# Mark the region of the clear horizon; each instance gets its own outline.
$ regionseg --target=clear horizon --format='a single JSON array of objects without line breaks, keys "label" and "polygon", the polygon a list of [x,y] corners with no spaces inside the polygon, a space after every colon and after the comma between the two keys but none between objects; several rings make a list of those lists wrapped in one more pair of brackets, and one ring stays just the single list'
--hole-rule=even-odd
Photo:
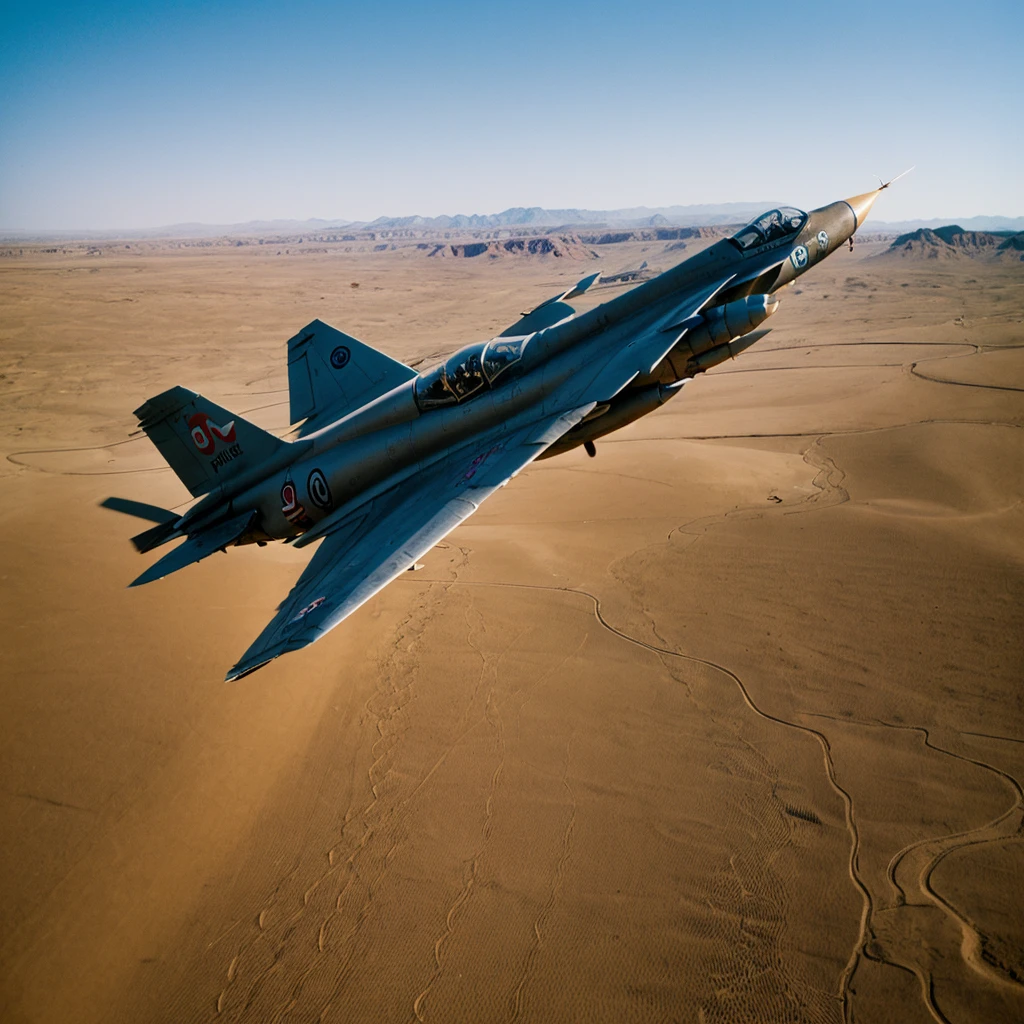
[{"label": "clear horizon", "polygon": [[6,144],[0,152],[0,229],[11,231],[136,231],[183,223],[221,224],[318,218],[368,221],[384,216],[491,214],[513,206],[593,209],[754,202],[762,195],[807,208],[868,190],[878,181],[917,165],[874,209],[878,221],[1024,215],[1024,139],[1016,126],[1024,93],[1024,75],[1015,51],[1024,29],[1023,10],[1010,2],[816,5],[799,0],[768,21],[750,0],[731,5],[727,19],[692,4],[647,3],[628,14],[606,1],[588,9],[535,1],[483,8],[460,0],[444,0],[430,9],[399,2],[366,7],[301,1],[284,10],[269,2],[148,4],[100,0],[92,6],[58,3],[10,9],[0,47],[0,119]]},{"label": "clear horizon", "polygon": [[[117,239],[117,231],[146,238],[145,233],[170,230],[180,227],[219,228],[244,228],[251,224],[293,224],[300,227],[314,221],[322,221],[325,227],[347,227],[355,225],[369,225],[380,219],[394,219],[426,215],[415,214],[384,214],[371,218],[354,220],[342,217],[276,218],[254,217],[248,220],[229,223],[193,221],[126,227],[122,225],[107,227],[90,226],[77,228],[11,228],[0,224],[0,239],[35,235],[60,240],[65,231],[69,241],[73,235],[87,241],[90,231]],[[889,224],[902,225],[928,221],[941,221],[941,226],[950,226],[980,217],[993,219],[1022,220],[1024,215],[1010,215],[999,213],[961,214],[943,214],[908,218],[898,221],[888,217],[876,216],[876,206],[864,230],[870,230],[870,224],[885,225]],[[492,216],[510,209],[527,208],[518,204],[493,211],[460,212],[433,216]],[[736,204],[767,209],[771,207],[772,201],[767,199],[760,204],[756,201],[737,200]],[[537,224],[543,228],[571,228],[582,225]],[[559,209],[584,209],[580,207],[563,207]],[[657,209],[640,205],[638,209]],[[503,229],[512,228],[516,225],[504,225]],[[671,204],[681,206],[702,204]],[[595,213],[614,212],[595,210]],[[1003,230],[995,228],[979,230]]]}]

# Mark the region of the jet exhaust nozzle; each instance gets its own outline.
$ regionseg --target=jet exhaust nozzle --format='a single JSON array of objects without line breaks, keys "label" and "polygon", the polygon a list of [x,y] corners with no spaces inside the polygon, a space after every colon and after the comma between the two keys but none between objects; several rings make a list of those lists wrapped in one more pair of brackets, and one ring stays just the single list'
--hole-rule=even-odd
[{"label": "jet exhaust nozzle", "polygon": [[680,347],[689,349],[693,357],[697,357],[754,330],[777,310],[779,301],[766,293],[747,296],[729,303],[706,310],[701,314],[702,322],[686,332],[680,342]]}]

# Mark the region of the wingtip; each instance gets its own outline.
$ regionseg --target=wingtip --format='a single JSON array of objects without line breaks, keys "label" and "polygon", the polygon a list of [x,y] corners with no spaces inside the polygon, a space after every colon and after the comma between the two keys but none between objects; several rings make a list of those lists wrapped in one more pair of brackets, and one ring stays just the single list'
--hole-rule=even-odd
[{"label": "wingtip", "polygon": [[272,657],[253,663],[248,663],[244,660],[238,663],[229,670],[225,677],[225,682],[230,682],[242,679],[270,663],[274,659]]},{"label": "wingtip", "polygon": [[159,568],[160,563],[158,562],[152,566],[127,585],[128,589],[139,587],[156,581],[164,577],[167,574]]}]

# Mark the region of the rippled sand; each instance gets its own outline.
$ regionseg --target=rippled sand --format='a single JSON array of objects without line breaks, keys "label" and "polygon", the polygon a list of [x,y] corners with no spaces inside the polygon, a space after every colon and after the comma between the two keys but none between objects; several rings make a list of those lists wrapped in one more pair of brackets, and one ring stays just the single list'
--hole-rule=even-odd
[{"label": "rippled sand", "polygon": [[315,646],[227,686],[221,677],[272,614],[308,556],[279,547],[233,550],[144,589],[124,589],[148,562],[127,544],[138,523],[96,507],[110,493],[173,507],[188,496],[136,428],[131,409],[169,385],[186,384],[273,430],[286,428],[284,340],[316,315],[410,362],[500,331],[524,309],[593,269],[679,258],[633,243],[606,247],[604,260],[429,260],[418,251],[278,257],[231,249],[28,255],[0,260],[0,429],[4,500],[0,515],[0,763],[4,841],[0,855],[0,1018],[13,1021],[1007,1021],[1024,1019],[1024,713],[1020,693],[1024,623],[1024,272],[1019,266],[966,260],[939,267],[878,257],[879,245],[839,253],[784,294],[769,337],[739,359],[694,382],[670,405],[597,446],[530,467],[405,577]]}]

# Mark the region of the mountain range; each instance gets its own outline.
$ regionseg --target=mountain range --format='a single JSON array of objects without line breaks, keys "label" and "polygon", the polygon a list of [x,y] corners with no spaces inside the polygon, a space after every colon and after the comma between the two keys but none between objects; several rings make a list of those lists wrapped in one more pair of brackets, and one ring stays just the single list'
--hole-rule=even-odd
[{"label": "mountain range", "polygon": [[[539,207],[514,207],[495,214],[379,217],[371,221],[313,218],[306,220],[257,220],[233,224],[183,223],[145,229],[56,231],[0,230],[0,240],[90,239],[139,239],[198,238],[224,236],[276,236],[339,230],[348,232],[481,230],[578,226],[636,228],[672,225],[686,227],[744,223],[776,204],[764,201],[658,207],[634,207],[611,210],[565,209],[547,209]],[[1024,231],[1024,218],[993,215],[957,219],[957,224],[969,231]],[[951,217],[890,222],[871,220],[870,231],[899,234],[923,228],[934,228],[950,224]]]}]

